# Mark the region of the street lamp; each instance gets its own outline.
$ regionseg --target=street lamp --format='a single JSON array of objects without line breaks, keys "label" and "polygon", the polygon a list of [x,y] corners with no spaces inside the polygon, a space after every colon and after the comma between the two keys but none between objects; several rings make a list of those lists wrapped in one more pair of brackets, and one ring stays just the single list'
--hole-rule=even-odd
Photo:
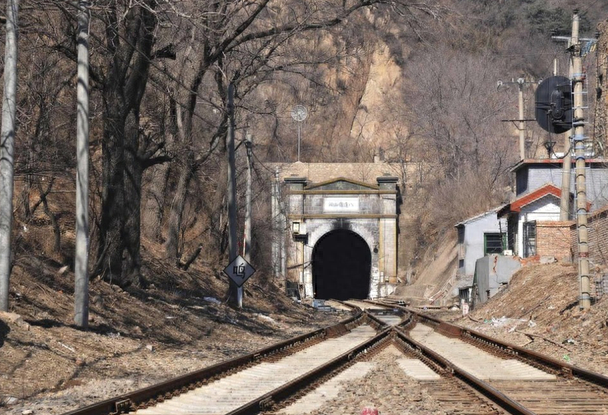
[{"label": "street lamp", "polygon": [[297,123],[298,140],[297,153],[297,160],[299,163],[300,159],[301,135],[301,126],[302,122],[306,119],[308,115],[308,111],[306,107],[302,105],[296,105],[291,112],[291,116]]}]

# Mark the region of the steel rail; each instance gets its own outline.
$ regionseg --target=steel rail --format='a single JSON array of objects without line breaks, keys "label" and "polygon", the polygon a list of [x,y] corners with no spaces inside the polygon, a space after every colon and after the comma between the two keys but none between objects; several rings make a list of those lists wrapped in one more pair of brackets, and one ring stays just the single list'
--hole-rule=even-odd
[{"label": "steel rail", "polygon": [[438,331],[448,336],[457,337],[468,339],[491,346],[505,353],[517,356],[523,359],[538,363],[548,368],[561,373],[565,376],[573,376],[591,383],[604,389],[608,387],[608,377],[558,360],[553,358],[519,346],[493,338],[482,333],[450,323],[441,320],[435,317],[409,309],[409,310],[417,319],[428,322],[437,327]]},{"label": "steel rail", "polygon": [[516,400],[509,397],[489,383],[456,366],[447,359],[409,336],[408,331],[413,324],[423,322],[432,326],[439,332],[445,335],[489,347],[499,353],[509,354],[536,365],[541,365],[547,370],[555,371],[566,377],[575,377],[605,389],[608,384],[608,377],[560,361],[527,349],[492,338],[484,334],[443,321],[436,317],[391,303],[391,308],[405,314],[403,321],[397,326],[390,326],[372,314],[375,310],[356,309],[353,316],[335,325],[292,338],[264,348],[250,354],[226,361],[204,369],[77,410],[69,412],[63,415],[104,415],[122,413],[154,400],[159,402],[198,386],[207,381],[257,363],[266,358],[273,358],[315,339],[337,337],[349,331],[353,327],[365,321],[380,333],[327,363],[306,373],[278,388],[259,397],[232,411],[227,415],[251,415],[270,410],[276,405],[286,401],[351,364],[365,352],[375,353],[380,345],[391,339],[404,350],[411,352],[440,374],[451,376],[508,413],[519,415],[531,415],[535,413]]},{"label": "steel rail", "polygon": [[501,392],[486,382],[474,376],[466,371],[455,366],[449,361],[437,353],[413,339],[404,332],[402,328],[398,327],[394,330],[398,339],[400,340],[415,354],[431,361],[440,367],[446,372],[456,377],[499,406],[503,409],[511,414],[518,415],[536,415],[531,411],[518,402],[509,398]]},{"label": "steel rail", "polygon": [[289,349],[293,347],[319,337],[332,337],[347,331],[349,326],[355,325],[363,319],[365,315],[358,310],[354,315],[332,326],[320,329],[282,341],[246,355],[232,359],[153,385],[90,405],[83,408],[70,411],[62,415],[103,415],[123,413],[134,408],[143,403],[153,399],[162,399],[169,394],[177,392],[194,384],[205,381],[250,364],[257,363],[264,358]]},{"label": "steel rail", "polygon": [[245,405],[228,413],[227,415],[254,415],[271,409],[273,405],[286,400],[333,372],[335,372],[352,362],[363,353],[372,348],[376,347],[382,342],[389,339],[392,331],[390,327],[385,329],[372,338],[362,343],[323,365],[266,394],[251,401]]}]

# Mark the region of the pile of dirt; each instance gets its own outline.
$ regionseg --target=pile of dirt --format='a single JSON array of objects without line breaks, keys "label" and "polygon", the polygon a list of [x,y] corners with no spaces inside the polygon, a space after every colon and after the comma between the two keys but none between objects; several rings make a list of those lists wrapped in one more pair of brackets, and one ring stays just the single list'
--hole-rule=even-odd
[{"label": "pile of dirt", "polygon": [[608,375],[608,295],[596,299],[589,312],[581,310],[578,303],[579,291],[579,280],[576,268],[570,264],[538,264],[524,267],[513,276],[507,288],[476,309],[466,317],[452,316],[455,323],[532,350],[551,355],[555,358],[581,367]]},{"label": "pile of dirt", "polygon": [[229,279],[219,270],[199,265],[186,272],[177,270],[144,253],[145,264],[143,272],[150,284],[147,289],[130,288],[126,291],[99,280],[92,281],[90,287],[90,324],[88,330],[80,330],[73,325],[73,274],[60,264],[47,259],[21,256],[16,262],[11,276],[9,313],[0,313],[0,412],[10,414],[58,414],[122,393],[133,390],[237,356],[320,327],[325,327],[347,317],[346,312],[322,312],[287,298],[278,287],[259,273],[246,282],[242,309],[231,308],[224,301]]}]

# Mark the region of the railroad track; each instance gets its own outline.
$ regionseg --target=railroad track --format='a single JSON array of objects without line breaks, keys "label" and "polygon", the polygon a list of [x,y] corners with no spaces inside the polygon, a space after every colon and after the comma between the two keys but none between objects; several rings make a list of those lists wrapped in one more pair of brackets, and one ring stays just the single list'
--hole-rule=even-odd
[{"label": "railroad track", "polygon": [[[242,357],[154,386],[72,412],[65,415],[101,415],[123,413],[142,415],[188,414],[304,414],[320,408],[325,412],[347,413],[349,405],[361,398],[359,390],[371,391],[366,398],[368,402],[376,402],[388,413],[400,413],[407,407],[410,414],[434,411],[475,414],[608,414],[608,378],[490,338],[400,306],[358,302],[342,303],[357,310],[352,317],[334,326],[307,334]],[[359,384],[352,396],[348,392],[354,384]],[[389,396],[384,396],[387,389],[393,392]],[[375,390],[384,381],[385,387]]]}]

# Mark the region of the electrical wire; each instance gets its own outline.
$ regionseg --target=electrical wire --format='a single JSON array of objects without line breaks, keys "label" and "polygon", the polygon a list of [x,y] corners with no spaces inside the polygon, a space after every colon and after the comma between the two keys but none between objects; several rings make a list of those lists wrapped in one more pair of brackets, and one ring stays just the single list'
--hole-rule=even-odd
[{"label": "electrical wire", "polygon": [[[155,63],[148,55],[144,53],[131,42],[123,35],[116,31],[115,34],[132,48],[134,52],[146,59],[147,63],[161,74],[165,76],[174,82],[186,92],[195,96],[199,99],[203,100],[221,111],[225,111],[225,108],[216,106],[210,101],[201,95],[196,91],[194,91],[166,70]],[[187,105],[180,102],[173,96],[155,84],[155,79],[151,84],[157,91],[169,98],[174,100],[174,102],[182,108],[189,111],[190,109]],[[100,46],[107,52],[111,52],[109,48],[101,38],[93,33],[88,33],[91,37],[98,41]],[[195,112],[192,112],[192,116],[202,121],[208,125],[212,125],[210,122]],[[90,14],[101,22],[105,23],[103,17],[88,10]],[[71,2],[63,0],[62,2],[75,9],[79,10],[79,7],[75,4]]]},{"label": "electrical wire", "polygon": [[257,156],[253,150],[252,148],[252,154],[256,161],[258,161],[263,168],[268,171],[274,175],[275,173],[276,172],[272,170],[266,166],[264,164]]}]

